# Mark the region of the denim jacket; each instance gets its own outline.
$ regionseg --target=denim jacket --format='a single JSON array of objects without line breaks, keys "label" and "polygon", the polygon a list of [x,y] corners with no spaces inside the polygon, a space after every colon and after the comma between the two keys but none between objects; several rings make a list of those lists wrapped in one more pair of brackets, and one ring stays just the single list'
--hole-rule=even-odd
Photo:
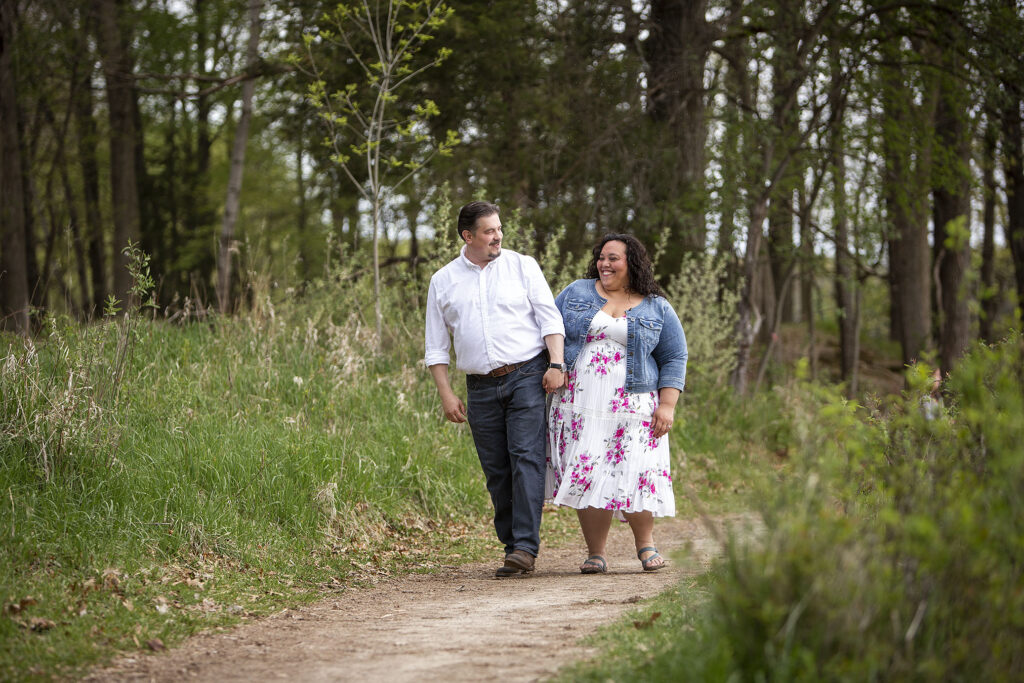
[{"label": "denim jacket", "polygon": [[[627,373],[625,390],[634,393],[655,391],[663,387],[671,387],[684,390],[686,365],[688,355],[685,335],[677,315],[664,297],[647,296],[639,304],[626,312],[627,322]],[[573,367],[584,345],[589,328],[594,317],[607,301],[597,293],[594,279],[582,279],[569,284],[555,299],[555,304],[562,314],[565,327],[565,361],[569,369]]]}]

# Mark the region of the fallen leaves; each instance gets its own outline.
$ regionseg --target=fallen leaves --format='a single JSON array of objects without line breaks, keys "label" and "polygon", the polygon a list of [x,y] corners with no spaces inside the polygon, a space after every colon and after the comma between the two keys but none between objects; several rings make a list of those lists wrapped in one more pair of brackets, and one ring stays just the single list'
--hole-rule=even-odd
[{"label": "fallen leaves", "polygon": [[31,596],[27,596],[15,602],[12,602],[5,605],[4,611],[9,614],[14,615],[18,614],[24,611],[26,608],[37,604],[37,600]]},{"label": "fallen leaves", "polygon": [[647,628],[653,625],[654,621],[658,619],[661,615],[661,611],[656,611],[651,614],[647,619],[639,620],[634,620],[633,624],[636,629],[642,629]]},{"label": "fallen leaves", "polygon": [[49,619],[37,617],[31,617],[27,623],[22,622],[22,625],[35,632],[43,632],[53,628],[57,625],[55,622]]}]

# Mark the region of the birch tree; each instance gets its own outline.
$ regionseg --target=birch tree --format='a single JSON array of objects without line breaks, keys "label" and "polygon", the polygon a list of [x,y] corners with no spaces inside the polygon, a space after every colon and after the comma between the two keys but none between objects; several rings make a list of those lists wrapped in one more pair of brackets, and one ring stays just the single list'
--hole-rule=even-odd
[{"label": "birch tree", "polygon": [[[447,155],[459,139],[454,131],[448,130],[444,139],[435,139],[428,128],[428,120],[440,113],[434,101],[411,102],[403,97],[424,71],[443,62],[451,50],[442,48],[432,55],[424,55],[426,45],[453,12],[442,0],[365,0],[340,4],[324,16],[327,25],[304,36],[312,82],[309,88],[309,99],[328,129],[327,143],[332,152],[331,157],[370,207],[376,332],[379,340],[382,334],[379,240],[384,210],[402,184],[437,155]],[[354,65],[361,79],[331,91],[317,57],[328,46],[334,46]]]}]

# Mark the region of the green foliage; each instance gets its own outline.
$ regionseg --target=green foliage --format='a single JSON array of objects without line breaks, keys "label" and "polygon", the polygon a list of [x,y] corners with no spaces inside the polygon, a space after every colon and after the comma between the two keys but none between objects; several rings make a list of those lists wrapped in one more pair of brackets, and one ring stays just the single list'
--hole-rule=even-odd
[{"label": "green foliage", "polygon": [[[327,128],[326,144],[331,151],[330,160],[343,167],[346,175],[367,200],[373,202],[375,215],[383,194],[393,192],[435,155],[447,156],[460,140],[456,130],[446,130],[436,142],[429,122],[441,113],[436,103],[430,98],[417,99],[410,94],[410,83],[427,69],[441,65],[451,54],[451,48],[440,48],[431,56],[423,53],[426,45],[454,12],[445,2],[386,1],[372,3],[340,3],[322,16],[323,26],[303,35],[304,57],[291,59],[310,79],[305,96]],[[338,55],[357,68],[342,74],[327,73],[320,64]],[[335,85],[338,76],[351,80]],[[397,108],[407,113],[392,113]],[[351,168],[357,163],[366,168]]]},{"label": "green foliage", "polygon": [[740,289],[726,286],[728,261],[709,252],[704,254],[690,254],[683,257],[678,273],[672,277],[666,289],[666,295],[679,316],[686,334],[689,355],[687,367],[690,377],[721,386],[726,383],[736,364],[736,357],[734,340]]},{"label": "green foliage", "polygon": [[[885,412],[869,411],[845,400],[836,390],[800,381],[778,391],[787,421],[792,463],[758,497],[766,529],[754,543],[730,543],[712,584],[713,599],[703,604],[701,619],[687,621],[682,631],[650,637],[622,652],[621,671],[637,666],[659,681],[670,671],[676,680],[1017,680],[1024,672],[1024,658],[1020,653],[1024,538],[1020,492],[1024,484],[1024,423],[1018,418],[1024,408],[1024,340],[1017,334],[996,347],[977,346],[945,384],[941,401],[933,392],[931,369],[923,365],[910,369],[908,393]],[[662,608],[671,621],[689,614],[694,603],[678,600]]]}]

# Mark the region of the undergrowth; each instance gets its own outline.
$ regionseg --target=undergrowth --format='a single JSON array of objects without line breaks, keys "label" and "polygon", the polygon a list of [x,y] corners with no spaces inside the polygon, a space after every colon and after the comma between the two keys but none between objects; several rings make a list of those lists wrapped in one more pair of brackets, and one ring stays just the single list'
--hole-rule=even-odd
[{"label": "undergrowth", "polygon": [[[594,638],[593,645],[608,655],[562,672],[561,680],[733,681],[740,680],[1019,680],[1024,674],[1022,603],[1024,532],[1021,492],[1024,488],[1024,340],[1016,334],[997,346],[977,346],[944,383],[941,397],[933,391],[930,369],[922,365],[909,369],[910,388],[898,401],[861,406],[843,399],[836,388],[799,380],[777,390],[791,462],[754,497],[766,530],[754,543],[728,543],[724,557],[708,577],[661,597]],[[648,626],[641,635],[633,632],[630,621]]]}]

